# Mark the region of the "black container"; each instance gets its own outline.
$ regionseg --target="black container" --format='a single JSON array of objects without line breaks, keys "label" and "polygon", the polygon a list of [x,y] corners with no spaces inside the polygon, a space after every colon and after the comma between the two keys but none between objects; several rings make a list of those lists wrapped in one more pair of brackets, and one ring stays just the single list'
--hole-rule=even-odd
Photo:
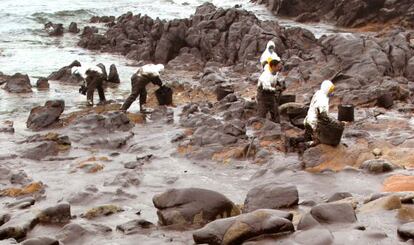
[{"label": "black container", "polygon": [[296,95],[290,94],[283,94],[280,96],[279,105],[281,105],[291,102],[295,102],[296,100]]},{"label": "black container", "polygon": [[217,101],[219,101],[221,100],[229,94],[234,93],[234,89],[230,86],[225,86],[219,85],[216,89],[216,93]]},{"label": "black container", "polygon": [[331,118],[324,113],[320,116],[318,116],[318,120],[316,132],[320,143],[329,145],[336,146],[340,143],[341,139],[344,129],[344,124],[339,121],[333,118]]},{"label": "black container", "polygon": [[170,88],[166,86],[161,86],[160,88],[155,91],[155,92],[159,105],[172,105],[173,95],[173,90]]},{"label": "black container", "polygon": [[339,105],[338,108],[338,120],[340,121],[353,122],[354,120],[354,106],[352,105]]},{"label": "black container", "polygon": [[387,109],[393,106],[393,101],[394,101],[393,97],[391,93],[385,93],[377,99],[377,105],[379,106]]},{"label": "black container", "polygon": [[299,128],[304,129],[305,129],[304,122],[305,116],[301,115],[299,115],[294,118],[290,119],[291,124]]}]

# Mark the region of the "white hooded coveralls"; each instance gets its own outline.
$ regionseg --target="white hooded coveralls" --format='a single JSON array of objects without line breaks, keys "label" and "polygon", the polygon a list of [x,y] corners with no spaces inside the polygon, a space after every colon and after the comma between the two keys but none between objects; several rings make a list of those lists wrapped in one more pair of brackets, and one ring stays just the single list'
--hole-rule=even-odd
[{"label": "white hooded coveralls", "polygon": [[84,80],[87,76],[86,73],[88,70],[91,71],[95,71],[100,74],[102,74],[102,71],[100,67],[91,65],[93,66],[79,66],[81,67],[75,66],[71,68],[71,73],[73,74],[77,74],[81,76]]},{"label": "white hooded coveralls", "polygon": [[[257,87],[258,85],[259,89],[260,87],[264,90],[271,91],[275,91],[275,87],[278,83],[280,78],[279,77],[279,72],[278,72],[275,74],[272,73],[268,64],[266,64],[264,70],[259,78]],[[279,84],[280,85],[282,86],[283,85]]]},{"label": "white hooded coveralls", "polygon": [[164,69],[164,65],[162,64],[148,64],[143,66],[137,71],[138,75],[145,75],[155,77],[159,77],[160,75],[160,73],[162,73]]},{"label": "white hooded coveralls", "polygon": [[278,60],[279,61],[281,60],[279,56],[278,56],[274,50],[275,48],[275,44],[273,41],[269,41],[267,44],[266,49],[263,53],[260,58],[260,62],[263,68],[267,63],[268,59],[271,58],[274,60]]},{"label": "white hooded coveralls", "polygon": [[321,112],[324,112],[329,113],[329,93],[333,91],[334,86],[332,82],[328,80],[326,80],[322,82],[321,87],[314,95],[312,98],[308,112],[306,118],[305,117],[304,122],[305,126],[307,124],[311,126],[314,131],[316,128],[317,123],[317,119],[318,109],[320,113]]}]

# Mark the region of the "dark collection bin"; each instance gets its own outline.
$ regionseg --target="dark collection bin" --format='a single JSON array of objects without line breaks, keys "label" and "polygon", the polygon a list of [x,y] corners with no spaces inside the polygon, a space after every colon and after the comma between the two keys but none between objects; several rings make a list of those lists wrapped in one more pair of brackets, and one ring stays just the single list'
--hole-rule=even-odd
[{"label": "dark collection bin", "polygon": [[291,124],[301,129],[305,129],[304,122],[305,116],[301,115],[299,115],[295,117],[290,119]]},{"label": "dark collection bin", "polygon": [[382,95],[377,99],[377,105],[384,108],[388,109],[389,108],[394,105],[393,104],[394,100],[392,94],[390,93],[386,93]]},{"label": "dark collection bin", "polygon": [[280,96],[279,105],[281,105],[291,102],[295,102],[296,100],[296,95],[290,94],[283,94]]},{"label": "dark collection bin", "polygon": [[216,88],[216,93],[217,101],[219,101],[221,100],[229,94],[234,93],[234,89],[230,86],[226,86],[220,85]]},{"label": "dark collection bin", "polygon": [[339,105],[338,108],[338,120],[340,121],[353,122],[354,120],[354,106],[352,105]]},{"label": "dark collection bin", "polygon": [[340,143],[341,139],[344,129],[344,124],[341,122],[333,118],[329,117],[326,113],[322,113],[321,115],[318,115],[318,120],[316,132],[320,143],[329,145],[336,146]]},{"label": "dark collection bin", "polygon": [[156,97],[158,101],[159,105],[172,105],[173,97],[173,90],[170,88],[166,86],[161,86],[160,88],[155,91]]}]

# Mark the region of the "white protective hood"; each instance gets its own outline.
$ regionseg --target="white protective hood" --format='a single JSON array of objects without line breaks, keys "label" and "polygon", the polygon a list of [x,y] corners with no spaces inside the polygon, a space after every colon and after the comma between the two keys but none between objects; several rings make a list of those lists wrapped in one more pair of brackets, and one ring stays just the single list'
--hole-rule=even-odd
[{"label": "white protective hood", "polygon": [[150,76],[159,77],[160,75],[164,70],[164,65],[160,64],[148,64],[141,67],[138,72],[139,74],[146,75]]},{"label": "white protective hood", "polygon": [[304,123],[310,125],[314,131],[316,129],[317,121],[317,111],[329,113],[329,98],[328,94],[333,90],[334,86],[332,82],[328,80],[322,81],[321,88],[313,95],[307,115],[304,121]]},{"label": "white protective hood", "polygon": [[91,65],[89,66],[75,66],[71,68],[71,73],[73,74],[77,74],[81,76],[82,78],[86,78],[86,72],[89,70],[99,72],[97,73],[102,74],[102,72],[101,68],[95,65]]},{"label": "white protective hood", "polygon": [[[263,67],[263,64],[267,63],[268,59],[271,58],[275,60],[276,60],[280,61],[281,59],[280,58],[274,50],[275,48],[275,43],[273,41],[269,41],[267,44],[266,49],[263,53],[260,58],[260,62]],[[273,47],[273,50],[270,49]]]}]

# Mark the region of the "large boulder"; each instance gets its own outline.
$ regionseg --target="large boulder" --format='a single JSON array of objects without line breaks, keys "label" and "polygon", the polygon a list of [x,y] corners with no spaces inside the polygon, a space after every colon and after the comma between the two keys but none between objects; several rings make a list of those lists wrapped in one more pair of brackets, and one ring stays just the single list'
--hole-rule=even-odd
[{"label": "large boulder", "polygon": [[65,104],[66,103],[62,100],[50,100],[52,101],[47,101],[44,106],[39,106],[32,109],[26,123],[27,128],[29,128],[33,130],[36,130],[43,129],[49,126],[58,121],[60,116],[64,110]]},{"label": "large boulder", "polygon": [[38,79],[36,83],[36,87],[39,89],[48,89],[49,87],[48,79],[46,78],[42,77]]},{"label": "large boulder", "polygon": [[78,83],[82,80],[80,78],[72,74],[71,69],[76,66],[81,66],[81,64],[79,61],[75,60],[70,65],[62,67],[62,68],[55,72],[53,72],[46,78],[49,80],[53,80],[71,83]]},{"label": "large boulder", "polygon": [[372,153],[369,149],[365,144],[354,144],[347,147],[341,144],[335,147],[323,144],[318,145],[307,149],[304,153],[302,158],[303,166],[309,170],[316,171],[321,171],[326,169],[330,169],[336,171],[342,170],[347,166],[359,166],[367,159],[372,159],[373,157]]},{"label": "large boulder", "polygon": [[368,160],[363,162],[361,166],[361,168],[367,170],[368,172],[376,174],[388,172],[392,171],[398,167],[396,166],[387,160],[383,159],[371,159],[373,160]]},{"label": "large boulder", "polygon": [[4,88],[7,91],[13,93],[27,93],[32,92],[32,90],[29,77],[25,74],[16,73],[15,75],[9,76],[6,80],[6,84]]},{"label": "large boulder", "polygon": [[0,227],[0,240],[11,238],[17,239],[21,239],[25,237],[27,233],[31,230],[38,224],[38,220],[36,216],[31,212],[27,211],[25,212],[13,215],[10,220],[1,226]]},{"label": "large boulder", "polygon": [[46,141],[44,142],[39,142],[31,143],[24,145],[24,149],[22,150],[21,151],[21,157],[24,158],[35,160],[40,160],[45,157],[58,155],[59,151],[59,144],[53,141]]},{"label": "large boulder", "polygon": [[126,115],[127,114],[117,111],[110,112],[106,112],[101,114],[93,113],[75,119],[73,123],[70,127],[73,131],[73,136],[70,136],[73,140],[87,145],[99,147],[100,146],[113,149],[123,147],[134,135],[134,133],[129,131],[135,126]]},{"label": "large boulder", "polygon": [[68,28],[68,30],[70,33],[74,33],[75,34],[80,32],[80,29],[78,27],[76,22],[71,22]]},{"label": "large boulder", "polygon": [[110,112],[106,112],[101,114],[96,113],[92,113],[81,117],[76,119],[73,123],[72,127],[78,131],[85,130],[92,132],[90,133],[95,133],[105,131],[105,132],[124,131],[128,131],[134,126],[129,119],[126,114],[118,111],[114,111]]},{"label": "large boulder", "polygon": [[208,224],[204,227],[198,230],[193,233],[193,238],[196,244],[209,244],[213,245],[232,244],[241,244],[248,239],[262,235],[290,232],[294,232],[294,227],[291,221],[293,216],[289,213],[276,210],[260,209],[253,212],[229,218],[216,220]]},{"label": "large boulder", "polygon": [[47,22],[44,27],[49,36],[62,36],[64,32],[64,29],[63,24],[55,24],[51,22]]},{"label": "large boulder", "polygon": [[[39,160],[45,157],[50,156],[56,156],[59,152],[67,150],[71,147],[71,142],[68,136],[62,135],[55,133],[49,133],[44,135],[37,134],[30,136],[25,140],[21,142],[22,144],[22,149],[20,152],[22,153],[22,157],[35,160]],[[16,180],[19,180],[23,177],[20,177]]]},{"label": "large boulder", "polygon": [[249,191],[245,200],[244,205],[243,212],[251,212],[258,209],[273,209],[288,208],[297,205],[299,200],[298,191],[296,187],[292,185],[283,185],[276,183],[271,183],[258,186],[254,188]]},{"label": "large boulder", "polygon": [[160,225],[188,225],[192,224],[197,225],[202,225],[221,217],[221,218],[230,217],[239,214],[240,210],[231,201],[221,194],[210,190],[194,188],[186,188],[182,189],[171,189],[161,194],[154,196],[153,200],[154,206],[158,209],[157,213]]},{"label": "large boulder", "polygon": [[116,67],[115,64],[111,64],[111,65],[109,69],[108,82],[113,83],[120,83],[120,80],[118,72]]},{"label": "large boulder", "polygon": [[[217,143],[222,145],[224,146],[232,144],[237,142],[238,138],[230,134],[223,132],[230,132],[228,131],[219,131],[219,127],[200,126],[202,127],[197,128],[192,136],[191,141],[192,144],[199,146],[203,146]],[[203,122],[207,123],[206,121]]]},{"label": "large boulder", "polygon": [[356,215],[354,210],[351,204],[347,203],[328,203],[324,204],[320,204],[316,206],[311,209],[310,213],[314,219],[323,224],[346,223],[352,223],[357,221]]},{"label": "large boulder", "polygon": [[300,115],[302,115],[306,116],[308,109],[308,108],[305,104],[296,102],[288,102],[279,106],[279,110],[281,115],[285,115],[291,118],[294,118]]},{"label": "large boulder", "polygon": [[39,222],[43,223],[52,224],[67,223],[70,221],[71,217],[71,208],[69,204],[67,203],[61,203],[57,205],[52,207],[47,208],[40,212],[37,217],[39,221]]}]

